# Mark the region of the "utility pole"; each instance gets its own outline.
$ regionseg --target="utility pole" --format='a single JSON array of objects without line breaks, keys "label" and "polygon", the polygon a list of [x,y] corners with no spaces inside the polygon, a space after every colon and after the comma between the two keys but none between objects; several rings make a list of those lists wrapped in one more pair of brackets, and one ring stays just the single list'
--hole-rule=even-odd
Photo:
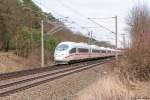
[{"label": "utility pole", "polygon": [[92,45],[92,32],[90,30],[88,33],[89,38],[88,39],[88,44],[91,45]]},{"label": "utility pole", "polygon": [[126,47],[126,43],[125,34],[121,34],[123,37],[123,47],[125,50]]},{"label": "utility pole", "polygon": [[116,30],[115,34],[116,32],[116,41],[115,39],[116,45],[116,51],[115,55],[116,59],[116,65],[118,65],[118,55],[117,51],[118,45],[118,23],[117,19],[118,21],[117,16],[115,16],[115,21],[116,25],[115,26]]},{"label": "utility pole", "polygon": [[128,38],[128,48],[130,48],[130,40]]},{"label": "utility pole", "polygon": [[43,20],[41,20],[41,67],[44,67],[44,27]]},{"label": "utility pole", "polygon": [[93,37],[92,35],[93,35],[92,31],[91,30],[90,34],[90,38],[91,42],[90,40],[90,45],[94,44],[92,43]]},{"label": "utility pole", "polygon": [[88,43],[90,46],[90,30],[88,33],[89,38],[88,39]]},{"label": "utility pole", "polygon": [[[115,58],[116,58],[116,65],[118,65],[118,53],[117,53],[117,48],[118,48],[118,19],[116,15],[115,17],[111,17],[111,18],[115,18],[115,29],[116,31],[114,32],[109,29],[99,24],[99,23],[95,22],[94,20],[92,20],[93,18],[88,18],[92,22],[96,24],[101,28],[104,28],[106,30],[112,33],[114,33],[115,34],[115,44],[116,44],[115,49],[116,49]],[[96,18],[96,19],[100,19],[100,18]],[[94,19],[95,19],[95,18]]]}]

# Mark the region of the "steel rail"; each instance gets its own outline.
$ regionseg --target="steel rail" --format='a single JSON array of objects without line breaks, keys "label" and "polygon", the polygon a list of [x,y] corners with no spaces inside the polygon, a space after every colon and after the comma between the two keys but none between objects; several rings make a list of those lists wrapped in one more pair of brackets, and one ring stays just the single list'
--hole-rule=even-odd
[{"label": "steel rail", "polygon": [[15,78],[11,79],[8,79],[0,81],[0,97],[4,97],[14,93],[28,89],[39,85],[47,82],[52,81],[56,79],[58,79],[71,74],[83,71],[84,70],[86,70],[95,66],[97,66],[101,64],[103,64],[113,59],[105,59],[103,60],[99,60],[93,61],[89,63],[80,64],[80,65],[72,67],[68,67],[63,69],[52,70],[45,72],[44,72],[40,74],[39,73],[28,75],[28,77],[26,76],[17,77],[15,81]]}]

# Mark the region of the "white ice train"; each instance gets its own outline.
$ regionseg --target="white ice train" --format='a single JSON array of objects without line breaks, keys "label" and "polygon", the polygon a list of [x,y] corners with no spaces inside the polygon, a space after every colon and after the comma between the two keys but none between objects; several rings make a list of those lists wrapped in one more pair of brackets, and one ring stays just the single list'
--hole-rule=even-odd
[{"label": "white ice train", "polygon": [[58,44],[55,50],[54,57],[55,62],[64,63],[66,63],[74,61],[84,60],[89,59],[94,59],[98,58],[107,57],[115,56],[115,52],[119,52],[114,49],[109,48],[101,47],[94,45],[89,45],[85,43],[68,42],[62,42]]}]

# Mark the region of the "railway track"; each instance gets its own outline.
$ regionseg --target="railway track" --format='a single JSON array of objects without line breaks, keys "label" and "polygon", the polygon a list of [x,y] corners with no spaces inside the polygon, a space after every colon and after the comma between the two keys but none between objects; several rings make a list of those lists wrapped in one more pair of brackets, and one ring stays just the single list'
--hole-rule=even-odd
[{"label": "railway track", "polygon": [[58,79],[71,74],[83,71],[96,66],[107,62],[113,59],[102,59],[104,60],[100,60],[84,62],[68,65],[57,65],[51,66],[44,68],[35,69],[31,70],[16,72],[12,73],[2,74],[0,76],[0,97],[4,97],[17,92],[22,91],[26,89],[31,88],[44,83]]}]

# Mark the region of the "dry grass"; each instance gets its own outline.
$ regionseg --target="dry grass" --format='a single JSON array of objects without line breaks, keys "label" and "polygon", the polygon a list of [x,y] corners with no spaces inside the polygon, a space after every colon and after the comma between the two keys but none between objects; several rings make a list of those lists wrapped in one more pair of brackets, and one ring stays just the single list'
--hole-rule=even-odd
[{"label": "dry grass", "polygon": [[40,67],[40,53],[39,55],[37,54],[32,54],[27,58],[20,57],[16,55],[12,52],[6,52],[8,53],[2,52],[0,52],[0,73],[4,73],[17,71],[29,69]]},{"label": "dry grass", "polygon": [[133,93],[128,91],[128,90],[125,85],[123,85],[117,78],[116,80],[116,75],[108,75],[110,76],[106,76],[101,79],[99,79],[99,81],[83,91],[83,93],[81,93],[81,95],[75,100],[128,100],[130,94],[131,97],[132,95],[133,97]]},{"label": "dry grass", "polygon": [[[145,83],[141,83],[135,84],[137,83],[131,85],[129,81],[129,84],[127,85],[125,85],[120,79],[118,75],[119,74],[110,74],[106,76],[101,79],[99,79],[99,81],[91,86],[80,92],[78,97],[74,100],[131,100],[136,97],[136,98],[138,97],[139,98],[150,97],[150,87],[149,82]],[[144,99],[139,99],[142,100]]]},{"label": "dry grass", "polygon": [[0,73],[10,72],[15,71],[22,70],[21,66],[24,66],[24,59],[16,56],[12,53],[2,53],[1,51],[0,56]]}]

